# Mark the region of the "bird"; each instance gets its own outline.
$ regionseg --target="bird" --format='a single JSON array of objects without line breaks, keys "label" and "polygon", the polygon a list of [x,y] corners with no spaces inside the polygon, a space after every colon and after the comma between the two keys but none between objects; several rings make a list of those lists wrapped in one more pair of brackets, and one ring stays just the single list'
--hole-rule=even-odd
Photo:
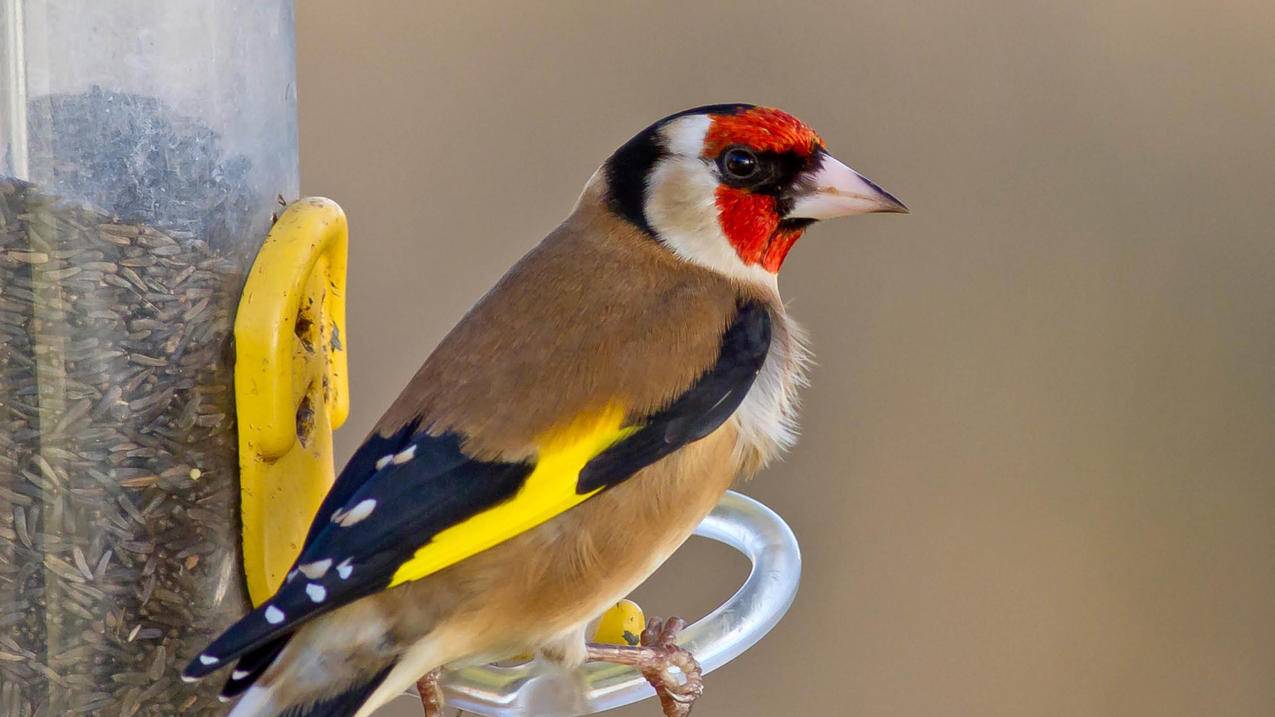
[{"label": "bird", "polygon": [[799,397],[809,357],[804,334],[779,297],[778,274],[795,243],[817,221],[852,215],[909,211],[897,198],[837,159],[810,126],[777,107],[734,103],[701,106],[662,118],[625,142],[591,175],[568,217],[514,264],[437,345],[344,467],[318,510],[294,566],[275,594],[215,638],[182,672],[190,682],[232,666],[222,696],[237,700],[230,717],[364,717],[423,678],[422,692],[436,693],[438,669],[531,654],[568,671],[593,658],[637,666],[654,684],[667,714],[685,714],[700,689],[655,673],[672,663],[694,671],[693,659],[673,642],[681,620],[652,621],[640,646],[594,645],[586,642],[586,625],[637,587],[686,540],[732,484],[751,476],[794,445]]}]

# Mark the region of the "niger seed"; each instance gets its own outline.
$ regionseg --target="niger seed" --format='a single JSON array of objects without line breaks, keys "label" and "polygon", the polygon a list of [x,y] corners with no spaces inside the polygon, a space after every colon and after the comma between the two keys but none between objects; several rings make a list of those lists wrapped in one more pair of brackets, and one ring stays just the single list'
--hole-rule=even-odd
[{"label": "niger seed", "polygon": [[[252,206],[242,160],[224,161],[216,135],[193,120],[172,117],[155,100],[94,89],[83,94],[36,98],[30,107],[31,167],[50,167],[48,185],[67,189],[68,197],[53,197],[28,182],[0,177],[0,714],[4,717],[172,717],[211,717],[224,714],[212,683],[190,688],[176,680],[176,669],[247,608],[246,591],[238,579],[225,586],[218,566],[238,563],[236,440],[228,347],[234,312],[248,259],[244,238],[258,233],[243,220]],[[121,171],[96,161],[106,147],[142,132],[156,133],[167,150],[164,161],[114,181],[100,174]],[[70,117],[74,127],[47,127],[49,117]]]}]

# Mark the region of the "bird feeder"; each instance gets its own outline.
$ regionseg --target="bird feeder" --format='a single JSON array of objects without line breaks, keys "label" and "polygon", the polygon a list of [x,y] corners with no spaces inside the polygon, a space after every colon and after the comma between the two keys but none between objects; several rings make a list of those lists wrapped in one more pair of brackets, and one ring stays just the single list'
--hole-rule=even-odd
[{"label": "bird feeder", "polygon": [[[288,0],[200,0],[196,2],[7,0],[0,5],[0,713],[6,717],[223,715],[214,684],[194,686],[179,682],[178,667],[248,607],[240,529],[240,497],[231,334],[243,283],[283,196],[298,196],[292,3]],[[244,552],[266,553],[261,534]],[[253,504],[260,515],[273,492]]]},{"label": "bird feeder", "polygon": [[[0,715],[7,717],[222,715],[216,681],[184,685],[177,671],[230,623],[273,592],[298,552],[312,516],[332,480],[332,432],[347,413],[344,331],[345,218],[331,201],[307,198],[282,209],[277,200],[299,193],[292,0],[114,0],[107,2],[5,0],[0,5]],[[800,569],[796,541],[780,519],[756,502],[731,493],[698,532],[737,548],[754,562],[749,580],[724,606],[685,631],[681,640],[709,671],[735,657],[773,627],[792,601]],[[567,715],[599,711],[647,697],[652,691],[637,671],[609,665],[586,665],[582,679],[566,680],[528,665],[469,667],[444,674],[443,686],[452,704],[486,715]]]}]

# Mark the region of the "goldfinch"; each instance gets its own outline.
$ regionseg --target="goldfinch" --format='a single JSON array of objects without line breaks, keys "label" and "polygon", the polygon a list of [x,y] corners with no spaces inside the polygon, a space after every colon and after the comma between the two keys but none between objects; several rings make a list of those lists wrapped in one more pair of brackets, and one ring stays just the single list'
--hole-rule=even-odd
[{"label": "goldfinch", "polygon": [[[234,664],[223,695],[240,698],[231,717],[364,717],[440,666],[490,661],[532,651],[569,669],[591,658],[636,664],[654,680],[652,659],[676,657],[673,623],[651,631],[647,646],[593,646],[585,643],[585,625],[632,591],[681,545],[734,481],[757,471],[793,443],[806,349],[778,294],[777,275],[794,242],[817,220],[873,212],[906,212],[904,204],[827,153],[822,139],[800,120],[778,109],[733,103],[687,110],[658,121],[622,145],[591,177],[568,218],[516,264],[444,338],[346,465],[317,513],[294,569],[274,596],[228,629],[184,669],[190,681]],[[656,684],[668,709],[679,710],[695,696],[671,684]]]}]

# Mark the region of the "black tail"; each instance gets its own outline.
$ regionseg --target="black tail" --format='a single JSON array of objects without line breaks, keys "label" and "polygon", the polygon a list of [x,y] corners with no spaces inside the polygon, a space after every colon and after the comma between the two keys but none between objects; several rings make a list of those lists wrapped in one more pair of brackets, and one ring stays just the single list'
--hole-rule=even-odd
[{"label": "black tail", "polygon": [[239,660],[220,693],[223,698],[233,698],[243,693],[253,685],[275,660],[291,638],[290,634],[278,639],[246,654]]},{"label": "black tail", "polygon": [[292,706],[277,717],[352,717],[384,680],[395,665],[391,663],[367,681],[350,687],[347,691],[314,704],[305,706]]}]

